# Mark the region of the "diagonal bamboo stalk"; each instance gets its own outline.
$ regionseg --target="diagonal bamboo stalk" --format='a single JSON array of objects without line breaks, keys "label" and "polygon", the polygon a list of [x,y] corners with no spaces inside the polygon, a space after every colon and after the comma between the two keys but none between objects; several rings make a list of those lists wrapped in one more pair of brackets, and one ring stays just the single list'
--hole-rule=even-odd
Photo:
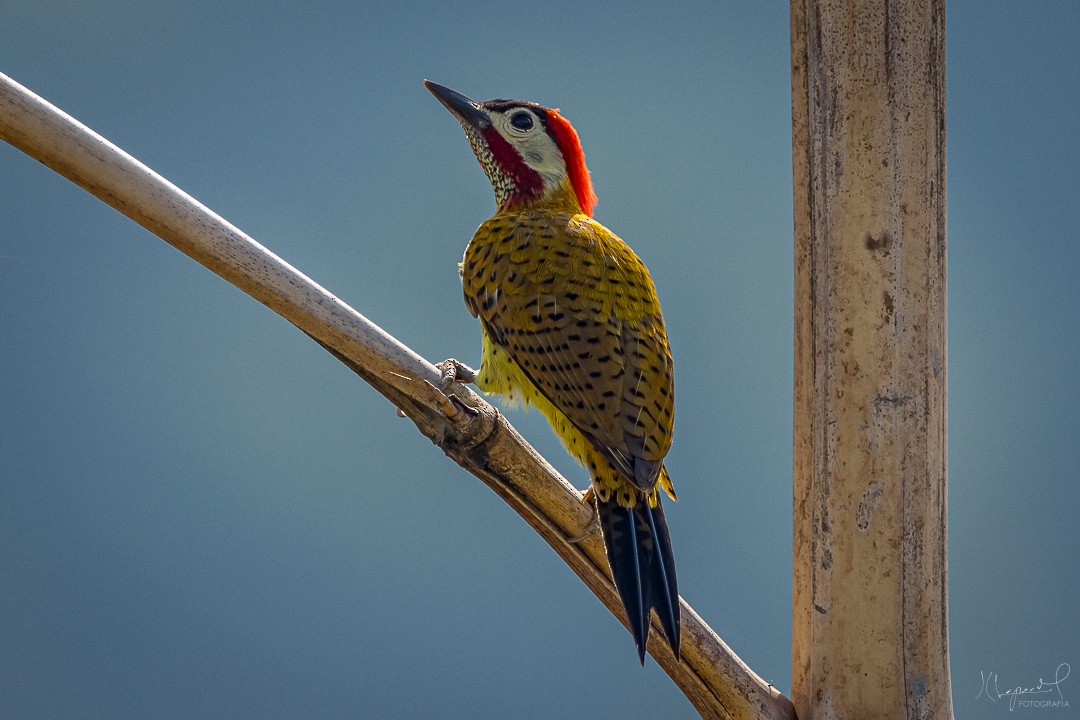
[{"label": "diagonal bamboo stalk", "polygon": [[[0,73],[0,137],[104,201],[296,325],[390,400],[453,460],[480,479],[509,504],[543,538],[624,625],[620,601],[608,576],[603,544],[595,535],[576,545],[566,541],[587,526],[590,514],[576,489],[560,476],[495,409],[466,387],[454,384],[449,398],[432,385],[440,382],[439,370],[370,321],[139,161],[9,78]],[[776,720],[795,717],[790,701],[756,674],[682,600],[682,662],[677,661],[658,635],[649,645],[651,654],[705,718]]]}]

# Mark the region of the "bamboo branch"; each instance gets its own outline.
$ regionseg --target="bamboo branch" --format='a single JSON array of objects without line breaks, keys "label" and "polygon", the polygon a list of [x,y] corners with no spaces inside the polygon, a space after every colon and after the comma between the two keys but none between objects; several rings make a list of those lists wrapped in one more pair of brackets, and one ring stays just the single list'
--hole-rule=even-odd
[{"label": "bamboo branch", "polygon": [[[453,460],[483,481],[531,525],[624,625],[623,609],[608,574],[603,545],[596,534],[577,545],[566,541],[584,528],[591,518],[577,490],[561,477],[494,408],[466,387],[454,384],[445,395],[434,387],[440,382],[439,370],[350,307],[130,155],[0,73],[0,137],[88,191],[293,323],[384,395]],[[704,717],[732,719],[794,718],[791,702],[757,675],[682,600],[682,662],[676,661],[654,622],[650,652]]]}]

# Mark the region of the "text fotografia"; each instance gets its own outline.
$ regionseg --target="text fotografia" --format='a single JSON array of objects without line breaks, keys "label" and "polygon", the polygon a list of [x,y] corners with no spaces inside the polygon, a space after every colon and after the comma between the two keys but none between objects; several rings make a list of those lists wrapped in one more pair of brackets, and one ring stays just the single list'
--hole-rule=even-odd
[{"label": "text fotografia", "polygon": [[1069,675],[1072,667],[1067,663],[1061,663],[1055,670],[1054,679],[1050,681],[1039,678],[1037,684],[1031,687],[1017,686],[1003,690],[999,689],[999,673],[980,671],[981,681],[980,691],[976,698],[985,697],[992,702],[1008,700],[1009,710],[1012,711],[1018,707],[1026,709],[1051,708],[1070,708],[1069,702],[1064,698],[1061,689],[1061,684]]}]

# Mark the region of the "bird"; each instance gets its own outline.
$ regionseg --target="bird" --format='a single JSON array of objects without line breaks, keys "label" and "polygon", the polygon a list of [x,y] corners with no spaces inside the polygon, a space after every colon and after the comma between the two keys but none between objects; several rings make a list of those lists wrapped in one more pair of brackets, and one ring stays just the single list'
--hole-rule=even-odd
[{"label": "bird", "polygon": [[640,661],[644,665],[652,609],[656,610],[662,631],[676,658],[680,658],[680,608],[673,552],[659,491],[677,500],[664,460],[672,442],[674,411],[673,361],[655,286],[645,265],[622,239],[592,218],[596,197],[577,131],[558,110],[527,101],[497,99],[479,103],[439,83],[425,81],[426,88],[456,117],[495,192],[497,211],[475,231],[459,266],[466,308],[481,322],[482,345],[478,371],[452,359],[450,378],[469,383],[514,405],[534,406],[545,416],[570,454],[589,470],[591,486],[584,499],[593,503],[608,561]]}]

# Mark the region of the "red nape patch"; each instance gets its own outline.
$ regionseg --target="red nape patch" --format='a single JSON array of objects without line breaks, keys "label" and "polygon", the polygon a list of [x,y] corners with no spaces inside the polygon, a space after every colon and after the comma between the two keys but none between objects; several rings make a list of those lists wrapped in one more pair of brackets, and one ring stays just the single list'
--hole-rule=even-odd
[{"label": "red nape patch", "polygon": [[556,109],[548,109],[547,114],[547,131],[552,135],[561,151],[567,168],[567,173],[583,212],[591,217],[597,200],[586,163],[578,134],[568,120],[561,116]]}]

